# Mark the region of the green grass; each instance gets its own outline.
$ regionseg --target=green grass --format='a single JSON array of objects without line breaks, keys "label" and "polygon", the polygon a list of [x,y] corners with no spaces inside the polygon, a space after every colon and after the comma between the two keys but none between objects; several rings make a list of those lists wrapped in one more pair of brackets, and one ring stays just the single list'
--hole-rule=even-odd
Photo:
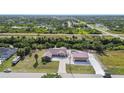
[{"label": "green grass", "polygon": [[91,67],[93,66],[89,66],[77,65],[73,65],[67,64],[66,67],[67,74],[68,73],[81,74],[94,74],[95,72],[93,68]]},{"label": "green grass", "polygon": [[103,64],[104,66],[105,64],[105,68],[106,66],[108,70],[113,74],[124,74],[124,50],[120,50],[122,51],[110,51],[106,52],[106,55],[98,55],[99,58]]},{"label": "green grass", "polygon": [[[34,53],[33,53],[31,57],[30,56],[26,56],[24,60],[21,61],[14,66],[11,66],[12,59],[15,57],[12,57],[5,62],[0,66],[0,71],[2,71],[6,68],[11,68],[12,70],[12,72],[26,72],[29,73],[27,72],[31,73],[30,72],[34,73],[32,72],[37,73],[35,72],[39,73],[37,72],[50,73],[56,73],[58,70],[59,62],[50,62],[45,65],[42,64],[41,59],[42,56],[45,50],[41,50],[43,51],[38,51]],[[34,56],[36,53],[37,53],[39,57],[38,60],[38,64],[36,64]]]}]

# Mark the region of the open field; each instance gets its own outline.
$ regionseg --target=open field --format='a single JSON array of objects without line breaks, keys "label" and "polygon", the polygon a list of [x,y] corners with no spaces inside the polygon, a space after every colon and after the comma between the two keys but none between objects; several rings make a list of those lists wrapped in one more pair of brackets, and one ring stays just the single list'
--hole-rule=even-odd
[{"label": "open field", "polygon": [[95,72],[93,68],[91,67],[93,66],[89,66],[77,65],[73,65],[67,64],[66,67],[67,74],[68,73],[81,74],[94,74]]},{"label": "open field", "polygon": [[101,55],[103,56],[99,55],[98,56],[99,58],[105,67],[107,67],[107,69],[111,72],[109,73],[116,74],[124,74],[124,50],[120,51],[109,51],[105,54],[107,55]]},{"label": "open field", "polygon": [[34,52],[30,58],[30,56],[26,56],[24,60],[21,61],[14,66],[11,66],[12,58],[13,60],[14,56],[9,59],[0,66],[0,71],[2,71],[6,68],[11,68],[12,70],[12,72],[35,72],[39,73],[37,72],[48,73],[56,73],[58,70],[59,62],[52,62],[48,63],[45,65],[42,64],[41,59],[42,54],[43,56],[44,50],[40,51],[35,52],[39,55],[38,62],[38,64],[35,63],[34,53],[35,54]]}]

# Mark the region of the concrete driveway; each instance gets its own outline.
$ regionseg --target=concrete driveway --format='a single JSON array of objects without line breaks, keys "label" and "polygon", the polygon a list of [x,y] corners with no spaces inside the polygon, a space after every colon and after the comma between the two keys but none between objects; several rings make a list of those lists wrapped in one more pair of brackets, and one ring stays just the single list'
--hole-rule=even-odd
[{"label": "concrete driveway", "polygon": [[59,64],[58,72],[59,74],[62,73],[66,73],[66,63],[62,61],[60,61]]},{"label": "concrete driveway", "polygon": [[88,54],[89,56],[89,60],[94,69],[96,74],[105,75],[105,74],[104,70],[100,64],[100,62],[98,62],[98,61],[93,54],[89,53]]},{"label": "concrete driveway", "polygon": [[53,56],[52,61],[59,61],[59,64],[58,73],[66,73],[66,63],[70,62],[69,61],[67,56],[67,58],[56,57],[54,57]]}]

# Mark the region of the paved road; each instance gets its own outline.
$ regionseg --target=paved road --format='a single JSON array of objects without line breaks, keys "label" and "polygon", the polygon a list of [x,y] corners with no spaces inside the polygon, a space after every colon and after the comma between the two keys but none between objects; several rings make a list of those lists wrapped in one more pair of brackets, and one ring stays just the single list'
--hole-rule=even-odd
[{"label": "paved road", "polygon": [[124,78],[124,75],[111,75],[113,79],[114,78]]},{"label": "paved road", "polygon": [[[98,29],[104,33],[102,34],[44,34],[30,33],[0,33],[0,37],[5,37],[9,36],[7,37],[14,36],[65,36],[72,37],[74,35],[79,37],[87,35],[88,37],[88,35],[91,36],[111,36],[111,34],[105,31]],[[113,34],[115,35],[119,35],[119,36],[124,37],[120,35],[122,35],[123,34]],[[93,29],[94,29],[94,28],[93,27]]]},{"label": "paved road", "polygon": [[64,78],[103,78],[102,75],[90,74],[59,74]]},{"label": "paved road", "polygon": [[[44,75],[47,73],[0,73],[0,78],[42,78],[40,77]],[[102,76],[101,75],[89,74],[72,74],[74,75],[70,74],[62,73],[60,75],[64,78],[102,78]]]},{"label": "paved road", "polygon": [[124,40],[124,37],[118,34],[114,34],[107,31],[107,28],[105,29],[99,27],[93,26],[89,24],[86,25],[92,29],[95,29],[102,32],[104,35],[113,36],[111,37],[121,38],[119,39]]},{"label": "paved road", "polygon": [[88,52],[89,58],[89,60],[94,69],[96,74],[103,75],[104,77],[105,73],[104,70],[98,61],[93,54],[89,53]]},{"label": "paved road", "polygon": [[39,78],[47,73],[0,73],[0,78]]}]

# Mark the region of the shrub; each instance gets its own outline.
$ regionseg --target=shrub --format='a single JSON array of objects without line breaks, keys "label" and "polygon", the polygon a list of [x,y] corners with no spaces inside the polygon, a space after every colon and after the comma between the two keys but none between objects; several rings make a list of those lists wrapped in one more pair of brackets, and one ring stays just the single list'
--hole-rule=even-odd
[{"label": "shrub", "polygon": [[42,78],[62,78],[61,75],[57,74],[59,73],[54,73],[50,74],[46,73],[48,74],[41,77]]}]

